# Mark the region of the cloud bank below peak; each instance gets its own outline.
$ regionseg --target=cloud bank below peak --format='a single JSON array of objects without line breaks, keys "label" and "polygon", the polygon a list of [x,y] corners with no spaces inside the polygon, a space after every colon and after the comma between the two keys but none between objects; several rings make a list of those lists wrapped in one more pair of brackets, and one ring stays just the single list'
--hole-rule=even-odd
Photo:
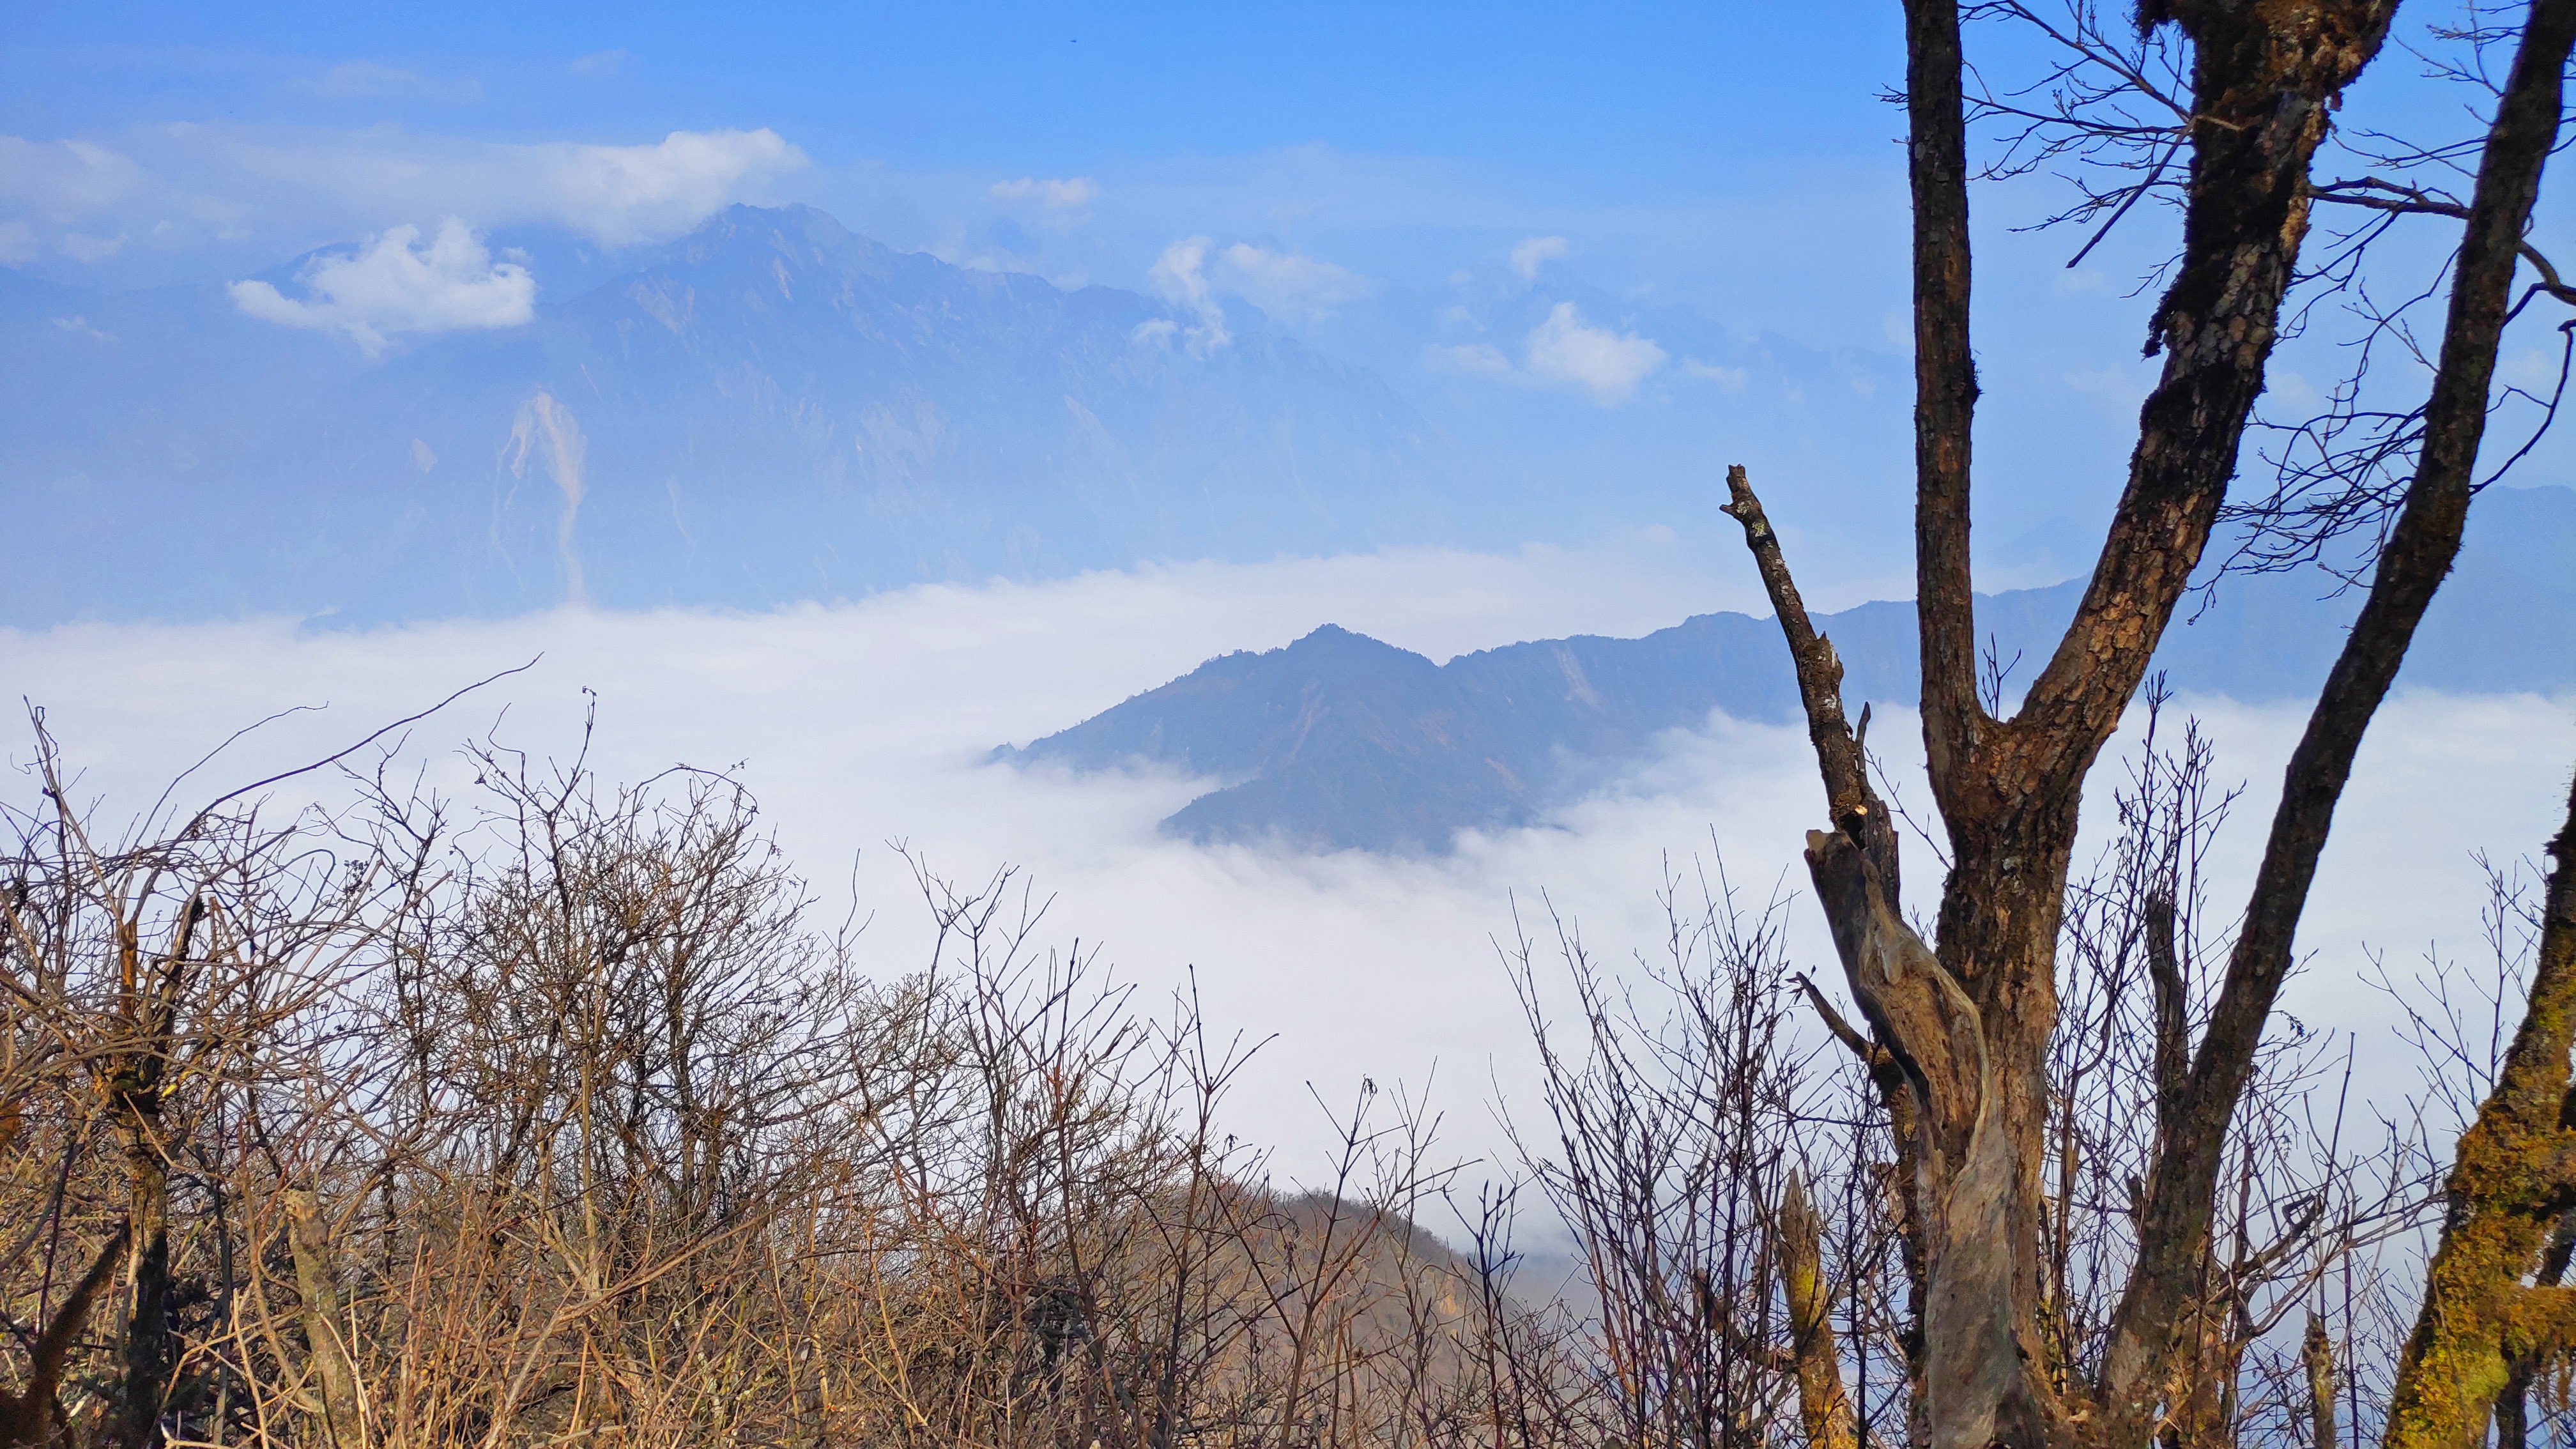
[{"label": "cloud bank below peak", "polygon": [[[1491,944],[1540,893],[1612,962],[1661,938],[1657,888],[1694,856],[1747,889],[1747,905],[1804,891],[1797,843],[1822,809],[1802,728],[1714,719],[1663,737],[1638,766],[1531,828],[1481,833],[1438,860],[1198,846],[1159,834],[1154,823],[1195,794],[1189,781],[1149,771],[1088,774],[978,767],[982,746],[1055,728],[1226,649],[1287,640],[1330,618],[1437,658],[1518,638],[1649,628],[1681,611],[1758,599],[1748,566],[1709,579],[1689,549],[1664,545],[1625,551],[1434,552],[1107,572],[1034,585],[926,586],[853,603],[772,611],[584,611],[362,631],[304,630],[283,619],[0,632],[17,688],[39,703],[114,823],[236,728],[294,703],[331,703],[252,732],[197,776],[204,794],[314,760],[474,679],[542,655],[536,667],[468,697],[405,737],[432,784],[470,798],[473,772],[446,747],[499,728],[505,743],[565,759],[584,744],[586,707],[600,702],[593,764],[608,781],[638,781],[677,762],[735,762],[836,920],[845,886],[878,918],[862,940],[872,968],[899,975],[921,958],[927,928],[906,863],[877,842],[907,839],[942,873],[970,877],[1016,862],[1055,898],[1049,939],[1094,941],[1152,996],[1196,979],[1214,1025],[1280,1033],[1238,1089],[1236,1129],[1301,1153],[1330,1147],[1303,1084],[1336,1098],[1362,1077],[1450,1083],[1528,1101],[1537,1071]],[[2401,1060],[2366,1055],[2389,1040],[2366,946],[2393,948],[2401,965],[2431,939],[2473,947],[2484,890],[2474,849],[2507,860],[2545,839],[2576,736],[2563,699],[2400,693],[2372,728],[2319,874],[2286,1007],[2310,1025],[2366,1031],[2359,1082],[2406,1083]],[[2252,876],[2276,782],[2305,721],[2305,705],[2191,704],[2219,751],[2218,781],[2250,785],[2209,861],[2222,900]],[[2096,769],[2087,826],[2101,826],[2144,732],[2133,719]],[[1793,898],[1787,920],[1800,961],[1831,967],[1832,945],[1811,902]],[[327,772],[278,787],[285,801],[335,788]],[[1900,707],[1878,726],[1890,742],[1917,737]],[[1919,800],[1918,766],[1901,749],[1889,765]],[[1910,857],[1906,880],[1937,882],[1932,861]],[[1444,1096],[1462,1133],[1485,1117]],[[1508,1150],[1508,1143],[1461,1139],[1463,1154]]]}]

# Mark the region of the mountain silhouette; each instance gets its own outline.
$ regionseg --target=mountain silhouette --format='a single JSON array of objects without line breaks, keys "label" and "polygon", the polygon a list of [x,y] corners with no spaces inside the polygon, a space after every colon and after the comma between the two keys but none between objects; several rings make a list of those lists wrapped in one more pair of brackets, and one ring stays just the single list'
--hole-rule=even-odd
[{"label": "mountain silhouette", "polygon": [[[996,750],[996,759],[1104,770],[1141,762],[1217,782],[1163,824],[1166,832],[1198,842],[1276,843],[1295,849],[1436,853],[1450,849],[1459,831],[1528,827],[1649,752],[1667,731],[1704,727],[1712,713],[1780,724],[1800,718],[1793,669],[1774,620],[1717,612],[1633,640],[1590,636],[1527,642],[1460,656],[1443,664],[1329,624],[1281,649],[1230,654],[1026,748]],[[2461,692],[2576,691],[2576,490],[2489,489],[2478,501],[2460,563],[2420,628],[2399,685]],[[2321,599],[2322,574],[2221,578],[2170,630],[2155,662],[2175,690],[2257,703],[2314,696],[2361,601],[2359,591]],[[1867,701],[1912,704],[1919,694],[1918,632],[1912,603],[1871,603],[1816,619],[1845,665],[1844,701],[1853,714]],[[2084,585],[2080,581],[1978,598],[1976,624],[2012,696],[2039,671],[2073,613]]]}]

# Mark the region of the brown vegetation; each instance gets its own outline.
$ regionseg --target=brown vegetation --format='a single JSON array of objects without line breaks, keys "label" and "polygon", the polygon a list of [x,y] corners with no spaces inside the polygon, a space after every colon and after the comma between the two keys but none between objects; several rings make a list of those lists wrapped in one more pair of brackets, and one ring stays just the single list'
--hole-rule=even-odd
[{"label": "brown vegetation", "polygon": [[[1922,718],[1944,876],[1934,922],[1905,912],[1899,826],[1763,505],[1739,468],[1729,498],[1793,654],[1828,805],[1806,855],[1859,1021],[1790,969],[1774,904],[1742,910],[1724,880],[1670,879],[1662,954],[1611,970],[1565,925],[1505,952],[1544,1067],[1544,1114],[1515,1121],[1518,1162],[1471,1194],[1413,1103],[1367,1088],[1345,1115],[1330,1180],[1292,1191],[1218,1124],[1246,1048],[1117,989],[1090,953],[1043,946],[1043,905],[1009,872],[963,887],[916,867],[937,943],[908,973],[863,971],[853,933],[827,930],[730,779],[682,770],[625,790],[484,747],[475,796],[443,801],[352,774],[348,809],[278,818],[246,794],[100,839],[43,735],[0,880],[0,1307],[28,1365],[0,1420],[0,1443],[361,1445],[1650,1446],[2194,1449],[2240,1444],[2519,1445],[2568,1399],[2576,1222],[2576,800],[2537,894],[2499,882],[2485,1044],[2437,968],[2411,1021],[2429,1073],[2419,1117],[2361,1128],[2344,1049],[2275,1012],[2330,822],[2362,739],[2461,540],[2505,327],[2535,297],[2576,300],[2525,235],[2561,119],[2576,0],[2534,0],[2517,28],[2476,22],[2454,39],[2512,59],[2474,139],[2376,152],[2397,173],[2475,172],[2465,202],[2416,181],[2312,176],[2344,93],[2387,40],[2387,0],[2142,4],[2133,35],[2107,32],[2088,4],[2058,27],[2018,0],[1981,7],[2068,48],[2048,101],[1970,91],[1957,4],[1908,0]],[[1976,114],[2023,126],[2001,165],[2074,158],[2129,177],[2069,213],[2113,227],[2149,195],[2180,207],[2183,235],[2149,334],[2165,360],[2097,566],[2065,640],[2008,714],[1997,671],[1977,669],[1970,549],[1969,119]],[[2247,519],[2254,566],[2294,562],[2375,528],[2363,607],[2293,756],[2242,911],[2215,912],[2201,862],[2230,805],[2194,730],[2173,741],[2148,666],[2218,524],[2292,294],[2303,281],[2352,290],[2373,342],[2408,335],[2354,280],[2368,243],[2401,216],[2460,228],[2426,390],[2398,411],[2365,408],[2358,373]],[[2147,736],[2101,849],[2079,875],[2077,816],[2110,734],[2143,713]],[[1565,1233],[1579,1266],[1567,1291],[1515,1279],[1524,1206]],[[2321,206],[2366,218],[2322,267],[2301,260]],[[1454,1253],[1419,1226],[1436,1205],[1464,1224]]]}]

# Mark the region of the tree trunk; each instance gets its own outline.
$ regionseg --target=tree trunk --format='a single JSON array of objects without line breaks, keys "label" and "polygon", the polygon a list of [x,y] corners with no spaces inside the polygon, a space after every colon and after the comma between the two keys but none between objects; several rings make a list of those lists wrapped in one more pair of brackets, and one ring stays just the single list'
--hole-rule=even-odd
[{"label": "tree trunk", "polygon": [[2456,1148],[2445,1227],[2430,1269],[2419,1319],[2400,1360],[2384,1442],[2388,1449],[2482,1449],[2496,1401],[2521,1363],[2546,1363],[2566,1355],[2576,1323],[2576,1297],[2565,1287],[2526,1285],[2522,1280],[2538,1268],[2556,1225],[2576,1204],[2576,1131],[2567,1123],[2571,1047],[2576,1045],[2576,790],[2571,790],[2567,824],[2546,849],[2554,867],[2547,890],[2541,940],[2524,1016],[2496,1084]]},{"label": "tree trunk", "polygon": [[161,1419],[176,1369],[176,1345],[166,1311],[171,1287],[168,1178],[169,1150],[163,1119],[164,1084],[175,1052],[180,996],[185,989],[195,929],[206,913],[203,898],[192,896],[182,911],[168,949],[156,966],[145,963],[136,922],[122,922],[119,941],[120,999],[115,1029],[121,1034],[108,1062],[106,1083],[112,1116],[122,1136],[127,1170],[130,1273],[120,1381],[109,1430],[111,1442],[123,1449],[154,1449],[162,1442]]},{"label": "tree trunk", "polygon": [[1779,1213],[1779,1271],[1789,1319],[1793,1371],[1798,1390],[1802,1428],[1808,1449],[1860,1449],[1851,1403],[1842,1383],[1837,1342],[1830,1322],[1830,1292],[1823,1270],[1819,1224],[1807,1198],[1802,1176],[1793,1169],[1784,1188]]},{"label": "tree trunk", "polygon": [[284,1193],[290,1247],[298,1282],[300,1317],[314,1369],[321,1382],[327,1429],[336,1449],[358,1449],[364,1442],[354,1371],[344,1338],[344,1319],[332,1267],[328,1228],[314,1191],[292,1187]]},{"label": "tree trunk", "polygon": [[2309,1449],[2337,1449],[2338,1441],[2335,1393],[2337,1388],[2332,1345],[2322,1315],[2311,1309],[2308,1315],[2301,1356],[2308,1387],[2312,1443]]}]

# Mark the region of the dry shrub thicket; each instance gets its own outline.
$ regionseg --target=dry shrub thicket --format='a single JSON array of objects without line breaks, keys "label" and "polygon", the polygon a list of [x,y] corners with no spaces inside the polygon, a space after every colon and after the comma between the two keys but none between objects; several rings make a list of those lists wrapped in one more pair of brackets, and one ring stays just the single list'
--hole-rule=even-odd
[{"label": "dry shrub thicket", "polygon": [[[1918,1315],[1881,1078],[1893,1064],[1789,965],[1780,901],[1746,910],[1722,876],[1674,875],[1661,950],[1613,970],[1564,924],[1505,953],[1540,1053],[1544,1100],[1515,1125],[1516,1163],[1446,1166],[1420,1104],[1368,1085],[1338,1122],[1332,1180],[1295,1191],[1221,1128],[1221,1101],[1250,1048],[1199,1019],[1190,1001],[1142,1002],[1115,984],[1090,947],[1043,944],[1044,902],[1008,871],[968,888],[915,866],[937,946],[914,970],[865,969],[859,931],[825,922],[731,779],[681,770],[624,790],[485,746],[472,799],[440,801],[353,773],[346,809],[286,815],[237,801],[115,844],[94,836],[40,727],[37,806],[9,817],[2,1288],[20,1377],[94,1263],[105,1289],[64,1338],[58,1378],[9,1401],[6,1442],[166,1444],[1809,1445],[1842,1449],[1907,1440],[1906,1340]],[[2455,972],[2414,993],[2413,1033],[2457,1120],[2380,1123],[2351,1096],[2349,1044],[2291,1029],[2271,1048],[2232,1147],[2228,1223],[2194,1312],[2201,1374],[2174,1442],[2328,1443],[2381,1415],[2384,1366],[2408,1321],[2436,1157],[2494,1077],[2528,902],[2505,890],[2491,912],[2500,973],[2480,996]],[[2048,1320],[2069,1363],[2098,1350],[2164,1088],[2226,932],[2206,915],[2197,865],[2223,813],[2202,739],[2147,753],[2120,800],[2120,829],[2068,912],[2069,1003],[2055,1055]],[[1573,1246],[1561,1280],[1527,1269],[1513,1241],[1534,1220]]]},{"label": "dry shrub thicket", "polygon": [[1111,982],[1089,948],[1041,948],[1042,903],[1007,871],[969,889],[920,872],[938,943],[916,970],[863,975],[852,930],[828,930],[730,780],[682,771],[621,791],[493,749],[477,752],[481,799],[442,805],[354,777],[359,807],[277,820],[243,803],[110,844],[72,806],[51,744],[40,739],[41,808],[16,814],[7,871],[5,1309],[25,1351],[105,1244],[115,1286],[67,1357],[58,1401],[0,1433],[87,1443],[468,1444],[1412,1442],[1451,1435],[1468,1414],[1460,1265],[1411,1219],[1432,1186],[1423,1134],[1367,1097],[1353,1111],[1335,1179],[1313,1195],[1270,1190],[1259,1158],[1217,1130],[1215,1106],[1246,1050],[1211,1039],[1185,1000],[1151,1013]]}]

